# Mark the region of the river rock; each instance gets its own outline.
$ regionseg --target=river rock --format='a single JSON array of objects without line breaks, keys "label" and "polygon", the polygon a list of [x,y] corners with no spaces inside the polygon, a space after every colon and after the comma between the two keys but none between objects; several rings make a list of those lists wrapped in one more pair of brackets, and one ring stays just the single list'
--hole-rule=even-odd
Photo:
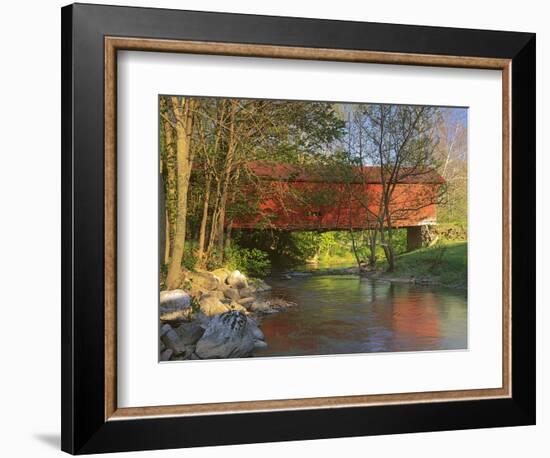
[{"label": "river rock", "polygon": [[197,291],[210,291],[218,289],[221,284],[219,278],[210,272],[202,271],[198,271],[196,272],[189,272],[188,275],[189,280],[192,282],[192,290]]},{"label": "river rock", "polygon": [[180,361],[189,360],[191,359],[195,349],[195,346],[188,346],[185,353],[177,355],[173,355],[170,359],[170,360],[175,361]]},{"label": "river rock", "polygon": [[254,346],[254,350],[258,350],[263,349],[268,347],[267,343],[261,340],[256,340]]},{"label": "river rock", "polygon": [[231,272],[227,278],[226,283],[231,286],[238,289],[246,288],[248,285],[246,276],[236,269],[235,271]]},{"label": "river rock", "polygon": [[247,319],[248,324],[250,331],[256,340],[265,340],[265,337],[263,333],[254,319],[248,316]]},{"label": "river rock", "polygon": [[206,295],[215,297],[222,301],[226,299],[226,296],[225,296],[223,291],[219,290],[212,290],[214,291],[210,291],[203,293],[202,293],[201,297]]},{"label": "river rock", "polygon": [[256,300],[255,297],[249,297],[245,298],[240,298],[237,302],[246,308],[249,308],[252,303]]},{"label": "river rock", "polygon": [[285,310],[291,307],[294,307],[298,305],[295,303],[282,298],[272,298],[269,300],[269,304],[272,310],[274,309],[277,310]]},{"label": "river rock", "polygon": [[255,292],[263,292],[268,291],[272,289],[272,287],[264,281],[260,279],[255,279],[254,282],[253,287]]},{"label": "river rock", "polygon": [[253,296],[254,292],[254,288],[250,287],[245,287],[241,289],[240,288],[239,293],[240,297],[244,298],[251,297]]},{"label": "river rock", "polygon": [[187,319],[191,312],[191,298],[188,293],[180,289],[164,291],[160,292],[160,319],[163,321],[171,321],[179,319]]},{"label": "river rock", "polygon": [[205,315],[210,317],[226,312],[230,310],[228,305],[222,303],[216,295],[210,294],[203,294],[199,301],[200,309]]},{"label": "river rock", "polygon": [[[184,323],[175,329],[175,331],[178,335],[181,341],[184,345],[189,346],[194,345],[200,338],[204,334],[204,329],[198,321],[194,321],[189,323]],[[189,347],[187,350],[189,351]]]},{"label": "river rock", "polygon": [[228,269],[224,268],[221,268],[211,271],[211,274],[218,278],[221,284],[224,284],[231,273],[232,272]]},{"label": "river rock", "polygon": [[229,309],[239,311],[246,314],[247,313],[248,313],[247,309],[242,305],[237,302],[231,302],[229,305]]},{"label": "river rock", "polygon": [[256,312],[258,312],[267,313],[271,311],[271,307],[269,303],[265,301],[259,300],[254,300],[249,307],[251,311]]},{"label": "river rock", "polygon": [[167,361],[169,361],[173,354],[174,353],[172,349],[167,349],[163,351],[160,356],[160,360],[164,362]]},{"label": "river rock", "polygon": [[214,316],[208,326],[204,334],[197,343],[195,353],[202,359],[225,358],[249,357],[256,345],[259,328],[258,329],[253,320],[249,320],[243,313],[236,311],[232,311]]},{"label": "river rock", "polygon": [[239,294],[239,290],[235,289],[237,288],[227,287],[223,292],[226,298],[227,298],[233,301],[238,301],[241,296],[241,294]]},{"label": "river rock", "polygon": [[178,355],[186,352],[185,344],[181,341],[179,336],[171,326],[166,324],[161,327],[161,340],[165,345],[167,349],[173,350],[174,355]]},{"label": "river rock", "polygon": [[208,316],[203,313],[203,312],[199,310],[198,312],[194,314],[194,322],[198,324],[204,329],[206,329],[211,319],[212,318]]}]

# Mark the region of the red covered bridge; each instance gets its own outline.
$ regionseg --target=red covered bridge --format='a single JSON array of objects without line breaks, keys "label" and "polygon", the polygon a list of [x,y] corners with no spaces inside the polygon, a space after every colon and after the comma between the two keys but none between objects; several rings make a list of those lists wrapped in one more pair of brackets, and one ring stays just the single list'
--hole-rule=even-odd
[{"label": "red covered bridge", "polygon": [[[359,229],[374,228],[380,209],[383,187],[381,181],[381,172],[379,167],[370,167],[358,168],[346,173],[335,170],[299,168],[288,164],[258,161],[246,165],[259,180],[257,189],[253,190],[259,197],[259,212],[248,217],[232,221],[233,228],[254,229],[270,227],[282,230],[311,230],[318,231]],[[389,205],[391,223],[394,228],[407,228],[408,249],[418,248],[421,244],[421,226],[436,224],[436,203],[444,179],[434,171],[414,171],[404,169],[395,185]]]}]

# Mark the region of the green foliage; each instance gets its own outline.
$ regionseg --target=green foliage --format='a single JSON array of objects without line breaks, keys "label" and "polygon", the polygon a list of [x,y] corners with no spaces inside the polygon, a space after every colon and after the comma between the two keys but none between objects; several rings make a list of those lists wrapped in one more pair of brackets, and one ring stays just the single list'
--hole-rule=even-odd
[{"label": "green foliage", "polygon": [[200,305],[199,301],[197,297],[192,296],[191,299],[191,307],[193,314],[196,314],[200,312]]},{"label": "green foliage", "polygon": [[239,270],[247,275],[263,277],[267,276],[270,272],[271,268],[271,262],[267,253],[261,250],[254,248],[243,248],[236,246],[226,249],[226,267],[232,270]]},{"label": "green foliage", "polygon": [[320,254],[322,234],[315,232],[295,232],[291,234],[291,238],[293,245],[295,257],[304,261],[318,258],[319,254]]},{"label": "green foliage", "polygon": [[450,286],[461,286],[465,287],[467,284],[467,242],[447,242],[443,241],[433,246],[413,251],[414,252],[405,253],[397,257],[395,273],[398,275],[419,277],[424,276],[434,277],[439,280],[442,284]]},{"label": "green foliage", "polygon": [[407,229],[394,229],[392,233],[392,237],[394,252],[396,255],[407,252]]},{"label": "green foliage", "polygon": [[313,261],[327,262],[339,258],[344,258],[351,259],[351,241],[347,231],[330,231],[326,232],[304,231],[295,231],[290,234],[285,247],[286,254],[294,259],[298,262]]},{"label": "green foliage", "polygon": [[434,252],[431,260],[431,265],[429,265],[428,270],[433,273],[439,271],[447,248],[447,246],[440,240],[432,247]]},{"label": "green foliage", "polygon": [[210,255],[206,260],[205,268],[210,271],[213,270],[223,267],[223,263],[221,260],[221,256],[217,249],[214,249]]},{"label": "green foliage", "polygon": [[193,271],[194,271],[197,263],[197,260],[193,252],[194,248],[192,243],[187,243],[185,247],[184,256],[183,254],[182,263],[182,267],[183,267],[188,270]]},{"label": "green foliage", "polygon": [[166,289],[166,282],[165,284],[167,273],[167,265],[166,265],[162,263],[160,265],[159,279],[160,287],[160,291],[162,291]]}]

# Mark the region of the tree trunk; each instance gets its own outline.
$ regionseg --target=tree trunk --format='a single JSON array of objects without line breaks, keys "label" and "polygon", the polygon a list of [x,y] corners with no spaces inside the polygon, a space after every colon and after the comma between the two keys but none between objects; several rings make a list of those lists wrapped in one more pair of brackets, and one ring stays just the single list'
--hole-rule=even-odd
[{"label": "tree trunk", "polygon": [[216,240],[217,227],[217,223],[219,214],[220,190],[220,182],[219,178],[216,178],[217,183],[216,188],[216,196],[213,207],[212,211],[210,231],[207,248],[205,255],[205,262],[207,262],[212,254]]},{"label": "tree trunk", "polygon": [[235,117],[237,102],[232,99],[229,123],[229,130],[228,147],[225,166],[225,171],[219,208],[219,212],[217,226],[217,248],[223,262],[224,237],[225,221],[225,217],[229,192],[229,187],[231,182],[233,171],[233,164],[236,144],[235,133]]},{"label": "tree trunk", "polygon": [[361,264],[361,261],[358,254],[355,238],[354,233],[352,228],[350,227],[349,231],[352,243],[352,250],[355,257],[358,268],[360,268]]},{"label": "tree trunk", "polygon": [[[384,242],[384,251],[386,259],[388,263],[388,272],[394,272],[395,263],[394,250],[393,244],[392,229],[389,224],[386,230],[388,235]],[[382,230],[381,234],[385,231]]]},{"label": "tree trunk", "polygon": [[368,229],[369,247],[369,264],[371,267],[375,267],[376,263],[376,250],[377,238],[377,234],[376,230]]},{"label": "tree trunk", "polygon": [[160,166],[160,172],[158,184],[159,200],[158,214],[159,228],[159,262],[165,264],[166,264],[166,256],[165,254],[170,245],[169,234],[169,228],[167,218],[165,191],[164,181],[162,171],[162,160]]},{"label": "tree trunk", "polygon": [[395,267],[394,256],[394,252],[392,244],[391,237],[390,233],[388,231],[388,238],[385,237],[384,229],[380,230],[381,245],[383,248],[387,263],[388,263],[388,267],[387,272],[393,272]]},{"label": "tree trunk", "polygon": [[165,204],[167,213],[169,233],[166,242],[168,253],[168,259],[171,255],[174,241],[177,212],[177,162],[176,154],[174,146],[174,128],[166,118],[163,122],[164,135],[166,151],[166,159],[165,164],[166,170],[165,175],[166,179],[165,188]]},{"label": "tree trunk", "polygon": [[166,283],[167,289],[175,289],[180,285],[181,281],[182,270],[181,263],[183,258],[185,246],[188,192],[192,163],[192,156],[190,150],[190,145],[193,123],[193,111],[194,99],[189,99],[186,101],[177,97],[171,97],[172,107],[176,121],[176,141],[178,198],[177,201],[177,215],[174,242],[172,254],[169,265]]},{"label": "tree trunk", "polygon": [[170,233],[171,235],[170,226],[170,222],[168,217],[168,213],[166,210],[165,215],[165,228],[166,232],[165,237],[165,243],[164,260],[164,264],[167,265],[169,264],[170,256],[170,250],[171,246],[170,241]]},{"label": "tree trunk", "polygon": [[233,222],[231,221],[230,221],[226,228],[225,245],[224,252],[228,250],[230,248],[231,242],[232,230],[232,226]]},{"label": "tree trunk", "polygon": [[388,267],[387,271],[389,272],[393,272],[395,267],[394,252],[393,247],[390,245],[386,245],[384,250],[388,264]]},{"label": "tree trunk", "polygon": [[220,204],[218,212],[218,216],[216,236],[217,248],[218,253],[223,260],[224,235],[225,217],[228,191],[226,187],[221,197]]},{"label": "tree trunk", "polygon": [[203,212],[199,235],[199,244],[197,256],[199,263],[201,263],[204,255],[206,234],[208,215],[210,194],[211,182],[212,178],[209,175],[206,182],[205,197],[204,196]]}]

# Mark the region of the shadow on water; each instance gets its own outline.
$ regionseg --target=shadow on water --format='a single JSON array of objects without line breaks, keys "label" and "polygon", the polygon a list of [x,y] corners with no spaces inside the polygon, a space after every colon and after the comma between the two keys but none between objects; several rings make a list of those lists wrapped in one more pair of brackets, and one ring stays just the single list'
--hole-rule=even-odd
[{"label": "shadow on water", "polygon": [[274,287],[271,294],[295,302],[298,306],[287,311],[268,315],[262,318],[261,327],[266,337],[267,348],[257,352],[255,356],[289,356],[437,350],[467,349],[467,303],[466,292],[447,288],[370,280],[351,275],[313,275],[283,279],[279,275],[266,280]]}]

